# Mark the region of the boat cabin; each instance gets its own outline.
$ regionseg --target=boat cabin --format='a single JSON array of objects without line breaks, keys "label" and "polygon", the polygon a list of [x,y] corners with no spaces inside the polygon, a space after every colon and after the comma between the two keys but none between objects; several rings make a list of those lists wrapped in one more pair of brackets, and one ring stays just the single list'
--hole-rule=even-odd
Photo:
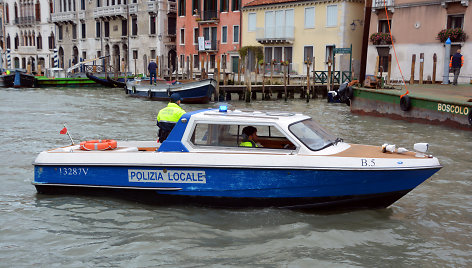
[{"label": "boat cabin", "polygon": [[[266,152],[269,150],[273,152],[289,153],[300,148],[305,147],[312,151],[319,151],[338,141],[336,137],[326,131],[309,117],[301,114],[282,112],[268,112],[233,110],[223,110],[204,110],[185,114],[178,123],[166,141],[163,142],[158,151],[160,152],[171,151],[175,151],[238,150],[249,150]],[[242,131],[246,126],[251,126],[257,128],[257,147],[246,147],[240,145],[243,140]]]}]

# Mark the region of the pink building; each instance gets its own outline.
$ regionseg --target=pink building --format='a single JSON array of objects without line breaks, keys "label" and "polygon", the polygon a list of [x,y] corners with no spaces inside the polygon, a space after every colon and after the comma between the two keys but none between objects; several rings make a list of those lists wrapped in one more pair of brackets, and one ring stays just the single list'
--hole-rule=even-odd
[{"label": "pink building", "polygon": [[194,70],[199,70],[203,59],[210,73],[216,66],[216,59],[220,58],[222,68],[225,68],[227,72],[237,71],[240,45],[241,43],[241,9],[243,5],[252,0],[177,0],[177,38],[176,43],[179,69],[187,69],[186,63],[188,59],[192,58]]},{"label": "pink building", "polygon": [[[452,55],[460,48],[465,59],[465,63],[461,70],[459,83],[469,83],[472,78],[472,65],[470,64],[472,56],[472,17],[472,9],[468,7],[469,0],[439,0],[435,1],[421,0],[374,0],[373,4],[369,35],[380,33],[388,33],[388,22],[390,25],[398,60],[405,80],[409,82],[413,72],[415,82],[420,79],[420,66],[423,65],[423,81],[431,80],[435,76],[437,82],[442,82],[445,68],[444,64],[450,63],[445,50],[444,41],[437,38],[440,32],[447,29],[459,31],[465,33],[453,37],[449,54]],[[395,59],[393,48],[390,42],[383,42],[380,38],[375,41],[369,40],[366,74],[375,74],[375,65],[382,69],[385,77],[389,67],[388,62],[389,54],[392,59],[391,66],[391,80],[401,80],[401,75]],[[433,68],[435,57],[437,63],[435,73]],[[379,65],[376,64],[376,57],[379,57]],[[412,58],[415,58],[415,65],[412,64]]]}]

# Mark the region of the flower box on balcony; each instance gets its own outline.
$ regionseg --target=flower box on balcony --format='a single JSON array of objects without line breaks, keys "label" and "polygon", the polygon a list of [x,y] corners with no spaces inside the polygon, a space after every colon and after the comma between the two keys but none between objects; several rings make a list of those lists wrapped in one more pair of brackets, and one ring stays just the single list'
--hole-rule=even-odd
[{"label": "flower box on balcony", "polygon": [[369,40],[375,45],[387,45],[392,44],[392,41],[390,37],[390,34],[386,33],[382,33],[378,32],[379,33],[374,33],[370,36]]},{"label": "flower box on balcony", "polygon": [[467,38],[467,36],[464,31],[460,28],[456,28],[454,29],[444,29],[440,31],[437,35],[436,39],[443,43],[449,38],[450,38],[451,42],[462,42],[466,40]]}]

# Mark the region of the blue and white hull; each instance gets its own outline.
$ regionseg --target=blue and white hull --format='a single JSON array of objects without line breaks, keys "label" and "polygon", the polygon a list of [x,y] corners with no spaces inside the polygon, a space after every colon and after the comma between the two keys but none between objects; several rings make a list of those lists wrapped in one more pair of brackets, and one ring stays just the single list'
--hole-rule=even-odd
[{"label": "blue and white hull", "polygon": [[102,166],[35,166],[35,185],[41,193],[43,186],[60,186],[96,188],[115,190],[140,190],[156,196],[156,201],[162,198],[171,196],[182,201],[193,199],[192,203],[213,206],[263,206],[302,207],[332,207],[341,204],[344,209],[347,202],[358,201],[365,201],[360,207],[387,207],[430,177],[440,169],[435,168],[416,170],[391,170],[365,171],[347,170],[343,171],[329,170],[256,169],[228,168],[196,168],[156,167]]}]

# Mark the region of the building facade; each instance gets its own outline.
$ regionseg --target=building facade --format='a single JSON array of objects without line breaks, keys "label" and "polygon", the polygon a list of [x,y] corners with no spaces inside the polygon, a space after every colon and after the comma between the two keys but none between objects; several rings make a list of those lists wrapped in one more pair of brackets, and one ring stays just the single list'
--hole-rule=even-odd
[{"label": "building facade", "polygon": [[[465,59],[465,63],[460,73],[459,82],[469,83],[472,76],[472,67],[467,59],[472,57],[472,44],[469,39],[463,38],[472,33],[472,11],[468,6],[468,0],[428,1],[406,0],[387,0],[384,5],[384,0],[374,0],[373,5],[369,36],[381,33],[388,34],[388,26],[389,22],[397,57],[395,58],[393,46],[388,42],[369,41],[367,60],[366,73],[372,75],[381,70],[385,77],[390,67],[391,71],[391,80],[402,81],[401,73],[396,60],[397,58],[405,80],[410,81],[412,74],[415,81],[419,80],[421,64],[423,67],[423,81],[432,81],[433,77],[438,81],[443,81],[444,65],[449,63],[449,58],[445,58],[446,54],[444,40],[438,39],[439,32],[448,29],[458,29],[466,34],[451,38],[451,48],[448,52],[451,56],[460,48]],[[436,72],[433,74],[435,57],[436,59]],[[411,64],[414,56],[416,64]],[[389,67],[389,57],[392,59]]]},{"label": "building facade", "polygon": [[298,74],[306,74],[306,60],[314,58],[314,65],[316,70],[327,70],[329,62],[336,61],[336,70],[349,71],[350,55],[343,54],[333,57],[333,49],[338,48],[352,48],[352,65],[354,73],[359,74],[362,39],[363,11],[364,5],[363,1],[346,1],[340,0],[324,1],[302,0],[254,0],[243,7],[242,20],[242,46],[264,46],[264,63],[286,61],[290,63],[292,72]]},{"label": "building facade", "polygon": [[[37,72],[39,64],[42,70],[51,67],[54,45],[55,47],[54,30],[54,26],[50,21],[50,16],[52,5],[52,0],[22,0],[18,1],[10,0],[4,0],[2,10],[2,32],[3,36],[1,41],[3,65],[4,68],[17,68],[28,69],[32,72]],[[10,52],[10,62],[8,65],[7,56],[7,52],[8,48]]]},{"label": "building facade", "polygon": [[170,71],[169,67],[175,59],[175,15],[176,7],[174,1],[103,0],[57,0],[54,6],[55,10],[50,19],[55,25],[55,31],[59,60],[59,67],[66,69],[79,62],[104,56],[108,56],[105,63],[108,72],[129,72],[135,74],[142,73],[147,74],[147,66],[150,60],[158,57],[161,76]]},{"label": "building facade", "polygon": [[178,10],[177,27],[177,52],[179,59],[179,66],[185,70],[187,62],[192,62],[194,71],[200,70],[202,60],[207,63],[205,66],[208,71],[212,72],[216,66],[216,59],[220,59],[222,68],[229,72],[237,72],[238,67],[239,51],[241,47],[241,11],[242,5],[246,4],[250,0],[178,0],[177,5]]}]

